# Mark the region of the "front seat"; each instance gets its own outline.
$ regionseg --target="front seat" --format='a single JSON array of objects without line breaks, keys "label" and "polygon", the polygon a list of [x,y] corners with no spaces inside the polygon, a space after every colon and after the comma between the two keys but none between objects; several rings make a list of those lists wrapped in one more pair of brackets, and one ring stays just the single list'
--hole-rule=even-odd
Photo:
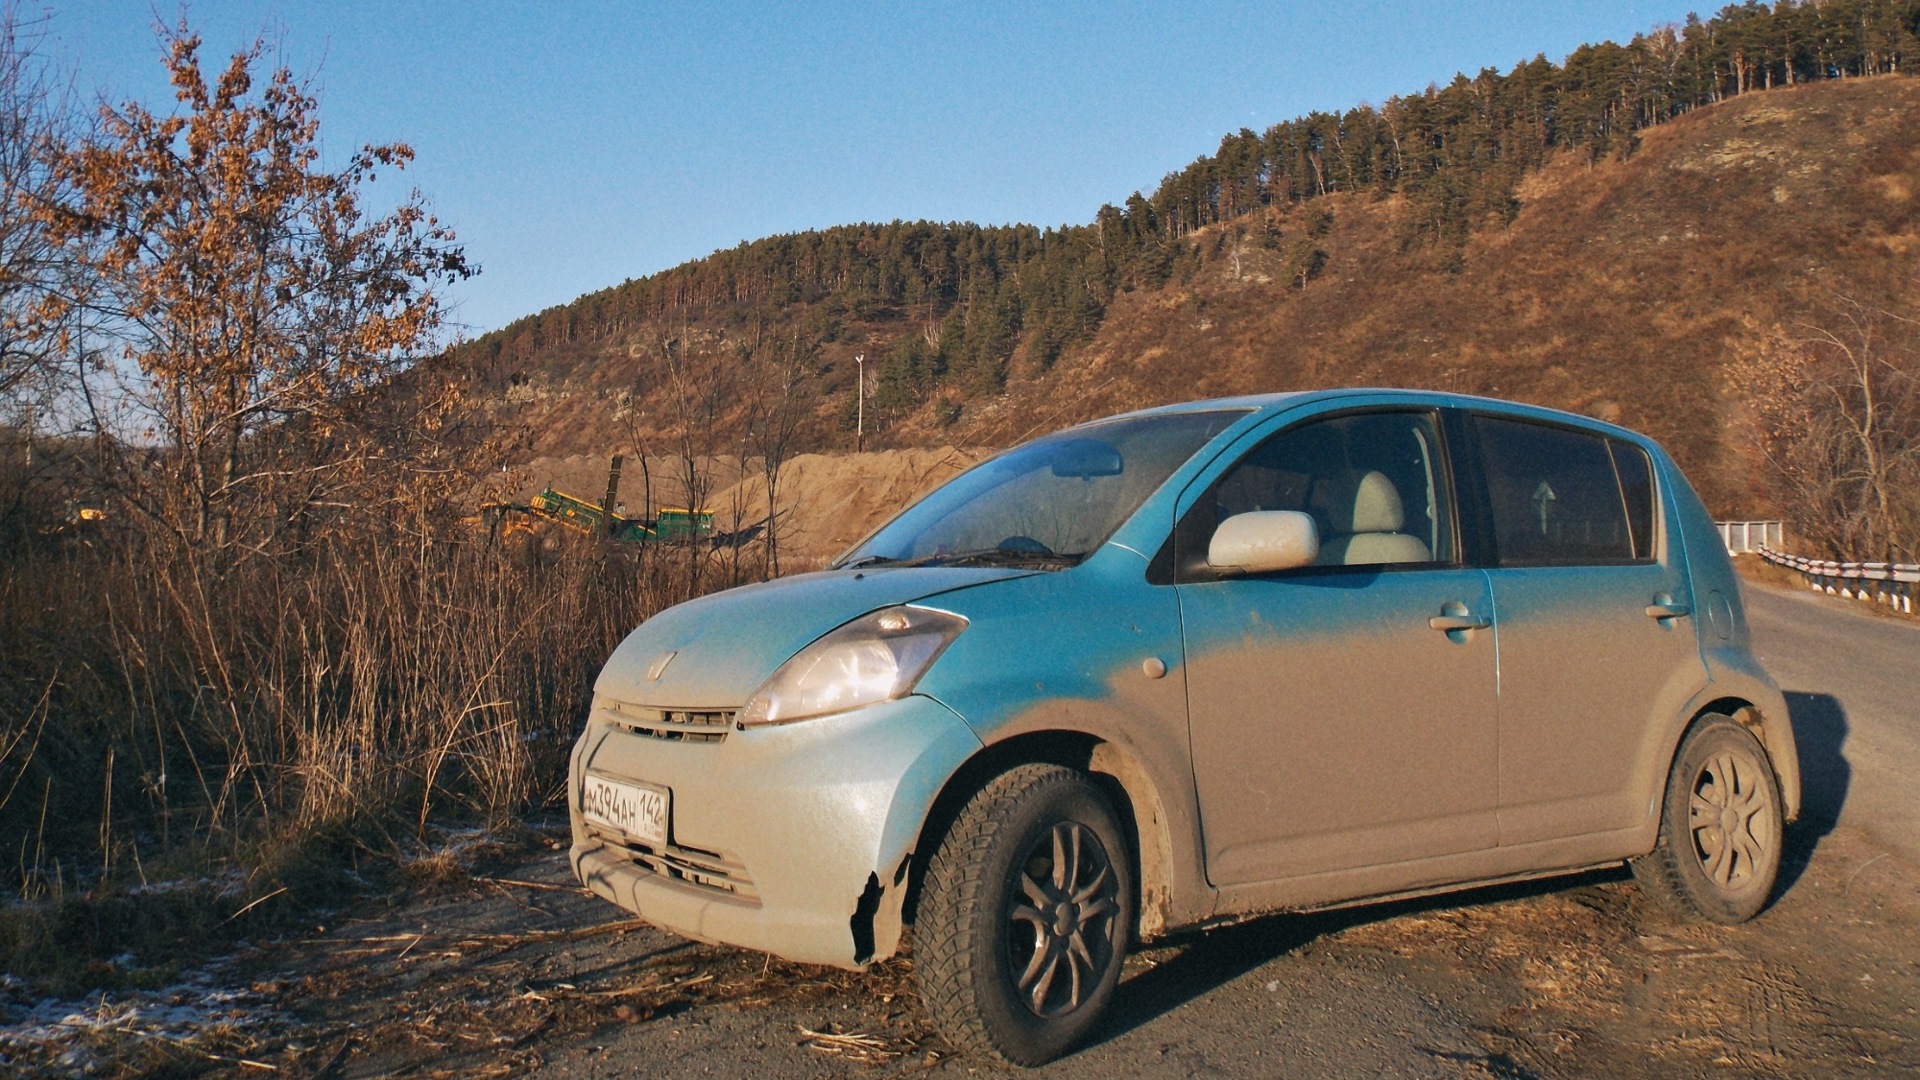
[{"label": "front seat", "polygon": [[1404,505],[1394,484],[1382,472],[1350,470],[1321,483],[1315,496],[1316,507],[1331,527],[1331,537],[1323,543],[1315,563],[1327,565],[1361,565],[1431,562],[1429,546],[1416,537],[1399,531],[1405,523]]}]

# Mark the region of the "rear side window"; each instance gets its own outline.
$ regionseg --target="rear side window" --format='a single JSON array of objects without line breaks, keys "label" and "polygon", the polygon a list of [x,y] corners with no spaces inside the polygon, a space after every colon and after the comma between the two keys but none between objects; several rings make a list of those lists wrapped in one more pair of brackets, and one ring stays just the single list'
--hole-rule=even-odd
[{"label": "rear side window", "polygon": [[1622,563],[1652,558],[1652,488],[1650,466],[1644,451],[1591,433],[1479,415],[1475,419],[1500,566],[1544,566]]},{"label": "rear side window", "polygon": [[1621,489],[1630,528],[1635,559],[1652,560],[1655,556],[1653,548],[1654,494],[1649,457],[1643,449],[1615,440],[1608,441]]}]

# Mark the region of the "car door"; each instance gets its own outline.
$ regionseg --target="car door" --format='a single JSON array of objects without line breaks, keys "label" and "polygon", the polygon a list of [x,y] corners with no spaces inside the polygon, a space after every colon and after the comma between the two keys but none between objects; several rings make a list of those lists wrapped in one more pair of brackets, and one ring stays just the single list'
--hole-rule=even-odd
[{"label": "car door", "polygon": [[1494,549],[1490,577],[1499,627],[1501,844],[1511,845],[1636,827],[1651,811],[1632,777],[1650,724],[1667,727],[1706,679],[1692,618],[1684,552],[1666,525],[1648,454],[1636,445],[1595,432],[1510,417],[1475,415],[1467,442],[1478,456],[1484,512]]},{"label": "car door", "polygon": [[[1490,596],[1484,571],[1461,565],[1449,475],[1436,416],[1429,410],[1347,413],[1288,428],[1251,449],[1196,499],[1175,528],[1175,573],[1185,640],[1192,753],[1209,878],[1216,885],[1243,884],[1488,848],[1497,843],[1497,711]],[[1208,568],[1206,544],[1220,520],[1252,510],[1294,510],[1315,516],[1321,552],[1315,565],[1273,574],[1228,578]]]}]

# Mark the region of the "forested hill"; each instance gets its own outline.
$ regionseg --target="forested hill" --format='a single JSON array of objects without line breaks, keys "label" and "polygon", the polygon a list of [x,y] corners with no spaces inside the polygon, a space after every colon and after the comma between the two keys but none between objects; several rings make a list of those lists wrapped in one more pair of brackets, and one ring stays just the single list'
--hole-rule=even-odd
[{"label": "forested hill", "polygon": [[465,346],[493,415],[526,426],[529,453],[607,452],[697,427],[716,449],[752,418],[799,407],[793,445],[818,449],[852,441],[856,355],[868,368],[867,432],[881,442],[1008,442],[1034,427],[1196,394],[1354,383],[1452,386],[1596,412],[1644,427],[1670,442],[1726,512],[1752,511],[1760,499],[1721,429],[1739,411],[1723,371],[1727,358],[1812,321],[1838,298],[1910,303],[1914,279],[1915,83],[1901,76],[1920,55],[1920,0],[1788,1],[1768,9],[1754,2],[1618,43],[1582,47],[1557,66],[1543,58],[1334,115],[1318,113],[1224,138],[1218,150],[1082,225],[1048,229],[920,223],[854,225],[757,241],[533,315]]}]

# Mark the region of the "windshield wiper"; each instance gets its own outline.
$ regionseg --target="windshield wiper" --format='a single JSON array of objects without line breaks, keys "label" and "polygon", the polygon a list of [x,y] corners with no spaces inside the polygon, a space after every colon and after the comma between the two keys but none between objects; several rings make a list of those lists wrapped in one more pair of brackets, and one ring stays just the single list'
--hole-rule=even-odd
[{"label": "windshield wiper", "polygon": [[907,566],[948,566],[963,565],[1018,566],[1041,565],[1072,566],[1080,562],[1084,556],[1076,554],[1013,550],[995,547],[964,551],[934,554],[910,561]]},{"label": "windshield wiper", "polygon": [[872,566],[902,563],[900,559],[894,557],[877,554],[870,554],[841,564],[833,568],[840,570],[853,569]]}]

